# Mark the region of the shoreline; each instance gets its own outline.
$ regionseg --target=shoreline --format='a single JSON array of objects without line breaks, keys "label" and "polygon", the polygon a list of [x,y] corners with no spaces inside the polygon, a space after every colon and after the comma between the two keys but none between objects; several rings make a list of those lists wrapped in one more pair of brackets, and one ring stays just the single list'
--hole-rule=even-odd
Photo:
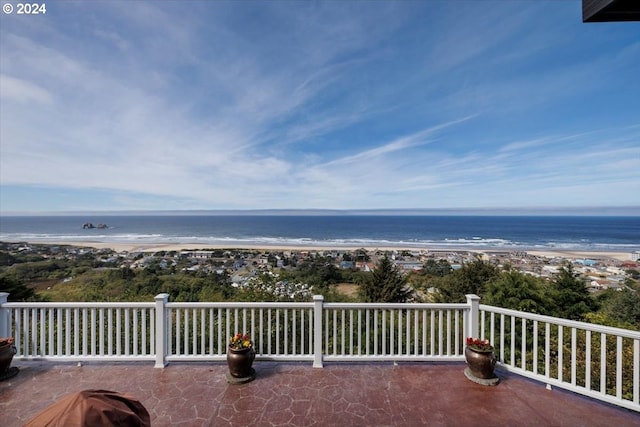
[{"label": "shoreline", "polygon": [[271,251],[324,251],[339,250],[354,251],[360,249],[371,251],[377,250],[386,251],[423,251],[484,253],[501,252],[525,252],[529,255],[551,258],[561,257],[569,259],[604,258],[622,261],[631,261],[631,252],[548,249],[536,249],[528,250],[524,248],[520,249],[506,248],[475,248],[453,247],[448,248],[432,247],[392,246],[348,246],[312,245],[308,246],[300,245],[275,245],[253,244],[232,245],[196,243],[192,244],[175,242],[169,243],[132,243],[110,242],[72,241],[41,241],[33,240],[24,242],[6,242],[10,243],[22,243],[52,245],[84,247],[99,249],[109,249],[119,252],[149,252],[195,250],[218,249],[241,249]]}]

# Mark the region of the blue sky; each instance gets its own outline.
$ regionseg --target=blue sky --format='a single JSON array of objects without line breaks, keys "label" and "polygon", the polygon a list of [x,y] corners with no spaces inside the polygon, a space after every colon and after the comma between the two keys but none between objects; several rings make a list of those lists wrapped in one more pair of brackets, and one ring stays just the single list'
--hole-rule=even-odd
[{"label": "blue sky", "polygon": [[640,206],[640,38],[640,23],[581,23],[581,1],[380,1],[233,1],[48,1],[46,15],[1,14],[0,37],[0,213],[97,210],[467,208],[496,208]]}]

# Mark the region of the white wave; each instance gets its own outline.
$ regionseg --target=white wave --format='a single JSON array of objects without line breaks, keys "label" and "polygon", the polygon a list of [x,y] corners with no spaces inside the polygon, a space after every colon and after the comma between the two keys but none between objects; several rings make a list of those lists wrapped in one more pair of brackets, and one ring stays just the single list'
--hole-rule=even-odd
[{"label": "white wave", "polygon": [[640,249],[640,242],[636,245],[623,244],[591,243],[583,241],[569,242],[517,242],[500,238],[482,238],[475,236],[468,238],[423,239],[404,239],[398,240],[367,238],[345,238],[315,239],[308,237],[283,237],[255,236],[243,237],[221,236],[169,235],[155,233],[146,234],[134,233],[105,233],[95,234],[84,232],[69,234],[23,233],[0,233],[0,241],[22,241],[47,243],[82,242],[154,244],[203,244],[220,245],[232,247],[241,247],[245,245],[258,246],[329,247],[385,247],[439,249],[510,249],[521,250],[525,249],[590,250],[632,251]]}]

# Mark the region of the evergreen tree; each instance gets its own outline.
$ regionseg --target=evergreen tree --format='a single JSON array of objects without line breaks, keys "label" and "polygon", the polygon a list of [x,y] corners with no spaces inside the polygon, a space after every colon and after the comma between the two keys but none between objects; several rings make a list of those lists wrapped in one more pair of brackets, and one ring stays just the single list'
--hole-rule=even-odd
[{"label": "evergreen tree", "polygon": [[341,282],[343,279],[342,275],[335,265],[333,260],[328,257],[310,257],[299,263],[295,271],[289,271],[286,275],[282,274],[284,278],[289,277],[296,281],[303,282],[313,286],[315,293],[325,294],[330,292],[332,285]]},{"label": "evergreen tree", "polygon": [[590,313],[587,319],[588,321],[627,329],[640,330],[640,292],[635,291],[628,289],[616,290],[610,289],[598,295],[598,301],[600,305],[600,310],[596,313]]},{"label": "evergreen tree", "polygon": [[532,276],[524,274],[515,270],[510,270],[502,273],[498,279],[488,284],[486,290],[483,300],[485,304],[527,312],[542,314],[547,312],[549,304],[548,300],[545,296],[539,280]]},{"label": "evergreen tree", "polygon": [[386,255],[378,263],[372,274],[367,277],[360,286],[360,296],[364,302],[385,302],[404,303],[410,298],[412,291],[406,286],[406,278],[392,263]]},{"label": "evergreen tree", "polygon": [[590,295],[587,288],[585,280],[581,278],[574,271],[571,265],[567,264],[556,274],[552,283],[553,287],[553,295],[555,303],[554,316],[574,320],[583,320],[585,314],[593,311],[596,307],[595,301]]},{"label": "evergreen tree", "polygon": [[32,288],[28,288],[24,283],[17,279],[3,275],[0,278],[0,291],[9,293],[8,301],[37,301],[38,299],[36,296],[35,292]]},{"label": "evergreen tree", "polygon": [[434,284],[438,289],[438,293],[435,298],[437,302],[453,303],[466,302],[466,294],[475,294],[481,297],[484,295],[487,284],[499,277],[500,271],[497,267],[487,262],[481,260],[477,260],[463,265],[461,269],[453,271],[452,273],[436,280]]},{"label": "evergreen tree", "polygon": [[446,276],[452,272],[452,268],[450,264],[447,260],[441,259],[437,261],[433,259],[428,259],[425,263],[422,270],[422,274],[429,276],[442,277]]}]

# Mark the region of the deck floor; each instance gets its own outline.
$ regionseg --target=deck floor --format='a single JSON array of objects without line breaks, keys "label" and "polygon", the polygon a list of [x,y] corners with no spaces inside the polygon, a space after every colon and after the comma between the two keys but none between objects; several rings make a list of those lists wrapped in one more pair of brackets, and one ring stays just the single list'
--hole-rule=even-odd
[{"label": "deck floor", "polygon": [[68,394],[87,389],[104,389],[128,393],[139,399],[149,412],[153,426],[464,426],[640,426],[640,413],[616,407],[558,389],[546,390],[545,385],[514,374],[500,372],[501,383],[493,388],[470,382],[463,373],[464,363],[416,363],[326,364],[323,369],[315,369],[308,363],[255,362],[256,378],[253,382],[239,385],[228,384],[226,380],[227,366],[221,363],[178,363],[156,370],[151,363],[93,363],[84,365],[13,361],[20,369],[18,376],[0,383],[0,423],[5,427],[20,426],[48,406]]}]

